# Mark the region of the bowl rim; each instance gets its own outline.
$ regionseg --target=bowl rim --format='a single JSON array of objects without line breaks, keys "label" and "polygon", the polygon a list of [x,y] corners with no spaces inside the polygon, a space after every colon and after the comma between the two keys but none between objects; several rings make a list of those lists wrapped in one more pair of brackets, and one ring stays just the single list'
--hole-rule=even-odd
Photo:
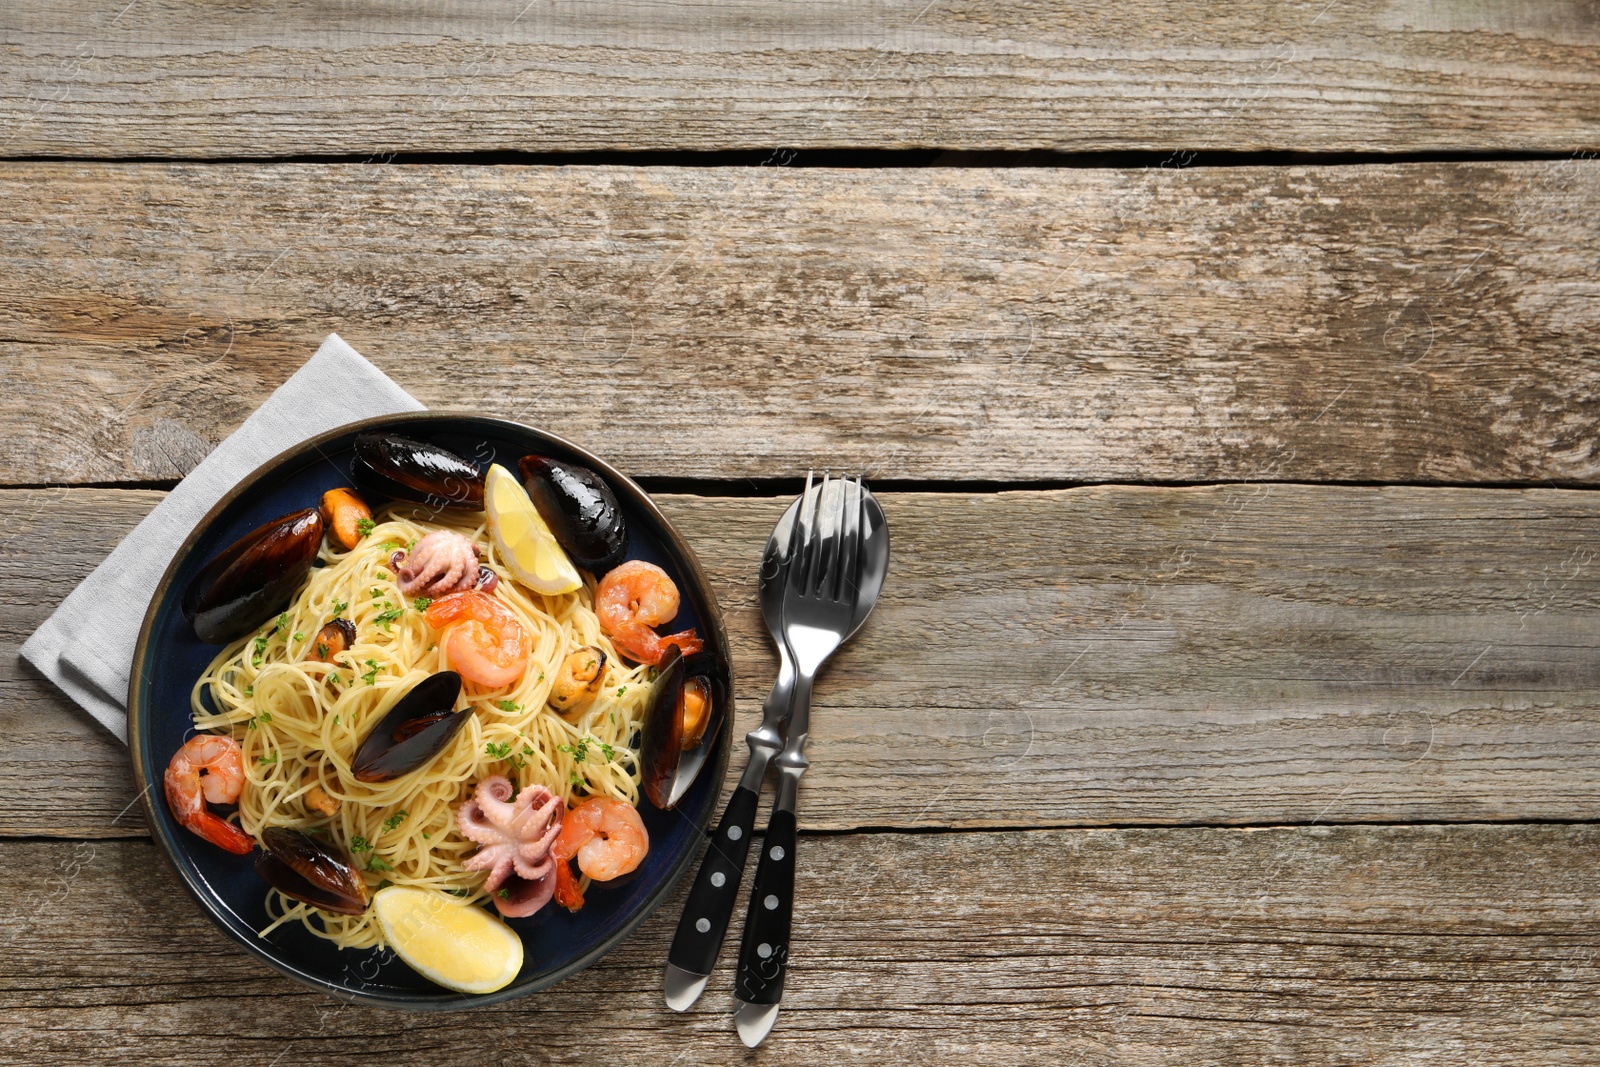
[{"label": "bowl rim", "polygon": [[[708,828],[719,805],[713,802],[696,822],[700,840],[680,852],[666,876],[633,914],[624,917],[595,947],[540,980],[481,995],[459,994],[440,988],[437,996],[398,996],[346,986],[295,966],[271,952],[271,943],[243,935],[228,922],[221,907],[200,891],[178,860],[179,846],[159,815],[156,784],[144,774],[144,735],[148,712],[141,695],[155,622],[180,566],[224,511],[261,480],[296,458],[321,449],[339,437],[370,430],[420,426],[442,420],[476,422],[531,435],[566,450],[606,478],[608,484],[658,523],[686,580],[701,597],[707,617],[701,619],[710,647],[726,673],[730,705],[734,690],[733,668],[721,608],[700,561],[687,541],[639,484],[583,447],[557,435],[515,420],[469,412],[430,409],[371,417],[347,423],[299,441],[266,460],[236,482],[193,527],[173,555],[153,593],[142,622],[132,664],[127,702],[129,759],[147,825],[160,853],[185,889],[217,927],[243,948],[282,974],[345,1001],[418,1011],[448,1011],[492,1006],[545,990],[588,968],[618,946],[658,909],[679,883],[708,841]],[[730,755],[734,710],[731,705],[721,717],[717,756],[700,774],[713,774],[720,795]]]}]

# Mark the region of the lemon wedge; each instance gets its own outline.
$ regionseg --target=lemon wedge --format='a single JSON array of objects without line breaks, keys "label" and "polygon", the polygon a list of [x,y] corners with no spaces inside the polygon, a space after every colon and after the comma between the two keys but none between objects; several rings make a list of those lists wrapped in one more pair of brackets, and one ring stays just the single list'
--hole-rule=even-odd
[{"label": "lemon wedge", "polygon": [[479,906],[470,905],[438,891],[406,886],[388,886],[375,893],[372,906],[389,946],[407,964],[428,979],[450,990],[481,995],[503,988],[517,976],[523,963],[523,947],[517,932]]},{"label": "lemon wedge", "polygon": [[503,466],[494,463],[486,473],[484,498],[488,529],[501,559],[523,585],[536,592],[549,595],[568,593],[582,587],[579,573],[538,512],[521,482]]}]

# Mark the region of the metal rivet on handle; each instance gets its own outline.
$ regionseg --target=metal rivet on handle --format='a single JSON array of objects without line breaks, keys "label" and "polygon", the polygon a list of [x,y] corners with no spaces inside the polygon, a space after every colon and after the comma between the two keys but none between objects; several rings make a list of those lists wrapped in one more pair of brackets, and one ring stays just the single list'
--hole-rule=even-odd
[{"label": "metal rivet on handle", "polygon": [[780,861],[785,858],[786,853],[782,846],[775,845],[770,849],[769,854],[770,858],[774,861]]},{"label": "metal rivet on handle", "polygon": [[772,947],[766,943],[762,943],[756,947],[758,956],[764,959],[770,957],[772,953]]},{"label": "metal rivet on handle", "polygon": [[738,841],[742,835],[742,831],[739,826],[735,825],[729,827],[727,831],[727,836],[729,840]]},{"label": "metal rivet on handle", "polygon": [[702,917],[697,920],[695,924],[696,930],[701,933],[705,933],[709,932],[711,925],[709,919]]},{"label": "metal rivet on handle", "polygon": [[710,882],[712,886],[719,888],[724,885],[726,880],[725,876],[721,871],[711,873]]},{"label": "metal rivet on handle", "polygon": [[779,904],[779,899],[776,895],[770,894],[764,900],[764,905],[767,910],[775,910]]}]

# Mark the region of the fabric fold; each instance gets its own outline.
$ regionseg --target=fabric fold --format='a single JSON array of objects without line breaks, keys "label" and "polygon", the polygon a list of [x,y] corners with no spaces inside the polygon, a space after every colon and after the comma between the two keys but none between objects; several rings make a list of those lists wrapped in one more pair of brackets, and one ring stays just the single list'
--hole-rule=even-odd
[{"label": "fabric fold", "polygon": [[154,590],[182,542],[211,508],[247,474],[286,449],[316,435],[360,419],[423,409],[422,405],[335,334],[330,334],[313,356],[201,462],[118,545],[22,646],[21,654],[119,739],[126,742],[127,720],[125,704],[137,637]]}]

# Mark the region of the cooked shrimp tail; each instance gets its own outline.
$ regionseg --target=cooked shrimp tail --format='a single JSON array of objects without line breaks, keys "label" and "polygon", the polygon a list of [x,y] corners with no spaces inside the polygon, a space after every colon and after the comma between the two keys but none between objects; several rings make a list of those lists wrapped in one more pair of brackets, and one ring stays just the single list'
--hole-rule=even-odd
[{"label": "cooked shrimp tail", "polygon": [[[632,805],[608,797],[590,797],[568,812],[552,852],[558,863],[557,895],[563,893],[558,871],[574,856],[581,872],[596,881],[609,881],[635,870],[648,853],[648,836],[639,813]],[[573,886],[569,888],[581,907],[582,897]]]},{"label": "cooked shrimp tail", "polygon": [[686,655],[700,650],[704,646],[692,629],[664,637],[653,628],[673,620],[679,609],[679,593],[671,579],[660,567],[644,561],[632,560],[623,563],[605,575],[597,586],[595,610],[603,630],[621,653],[640,663],[658,665],[669,647],[675,645]]},{"label": "cooked shrimp tail", "polygon": [[513,684],[523,675],[533,648],[532,639],[509,608],[488,594],[471,589],[435,599],[423,614],[428,625],[446,632],[440,641],[451,667],[466,680],[485,689],[494,689]]},{"label": "cooked shrimp tail", "polygon": [[243,756],[238,744],[228,737],[212,734],[199,734],[189,740],[175,753],[164,775],[165,793],[174,815],[185,828],[223,849],[241,855],[251,853],[256,841],[236,825],[218,816],[206,807],[206,803],[229,804],[238,801],[245,779]]}]

